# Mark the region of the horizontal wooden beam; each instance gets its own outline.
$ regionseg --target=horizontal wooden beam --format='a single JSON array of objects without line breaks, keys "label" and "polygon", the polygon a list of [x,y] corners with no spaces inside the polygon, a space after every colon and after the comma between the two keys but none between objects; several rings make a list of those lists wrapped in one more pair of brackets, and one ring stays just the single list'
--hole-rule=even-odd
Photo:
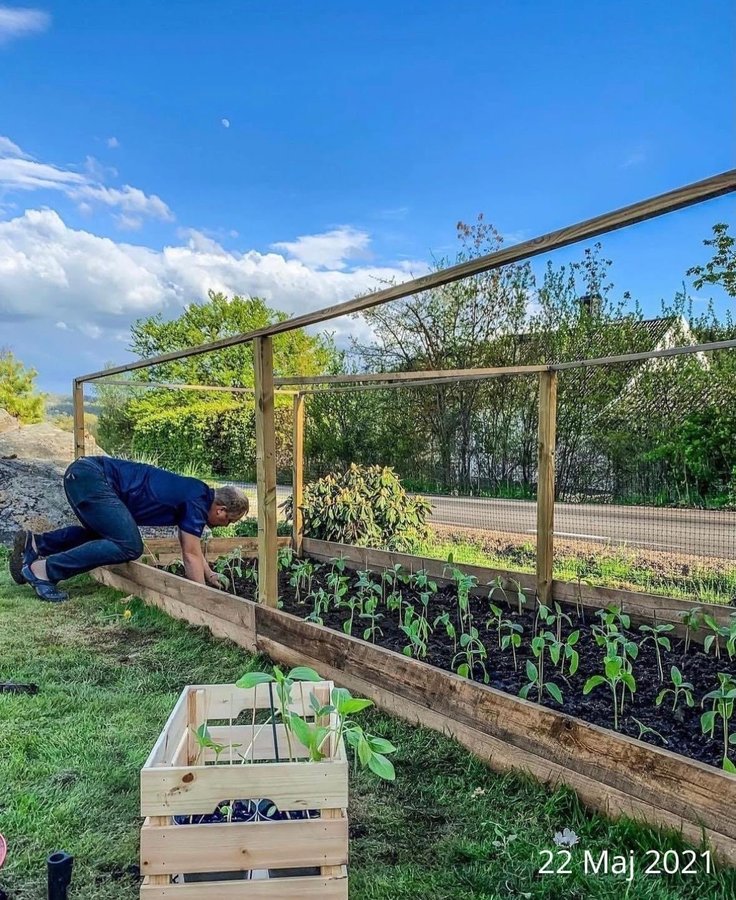
[{"label": "horizontal wooden beam", "polygon": [[[399,373],[368,373],[364,375],[305,377],[296,378],[285,377],[277,380],[279,384],[297,384],[302,386],[302,394],[308,395],[314,393],[377,390],[403,387],[409,388],[532,374],[548,371],[562,371],[575,369],[641,362],[662,358],[736,349],[736,339],[682,346],[622,355],[539,365],[468,369],[454,369]],[[310,390],[309,385],[318,389]]]},{"label": "horizontal wooden beam", "polygon": [[[255,387],[250,387],[188,384],[136,381],[111,379],[98,381],[99,386],[117,386],[129,388],[158,388],[176,390],[187,390],[207,392],[217,392],[255,394]],[[288,395],[293,395],[297,391],[285,390],[276,391]]]},{"label": "horizontal wooden beam", "polygon": [[736,168],[726,172],[538,237],[430,274],[329,307],[313,311],[260,329],[177,351],[152,357],[78,377],[79,382],[92,381],[108,376],[164,363],[249,342],[256,338],[287,332],[367,310],[390,301],[404,298],[549,252],[696,204],[736,191]]}]

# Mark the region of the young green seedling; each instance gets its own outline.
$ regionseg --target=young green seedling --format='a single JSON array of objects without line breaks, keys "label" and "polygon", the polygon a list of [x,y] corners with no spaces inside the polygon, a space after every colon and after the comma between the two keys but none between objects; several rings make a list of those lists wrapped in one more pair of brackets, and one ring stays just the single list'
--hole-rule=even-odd
[{"label": "young green seedling", "polygon": [[641,740],[645,734],[652,734],[657,736],[666,746],[668,743],[667,739],[662,734],[652,727],[646,725],[637,718],[632,716],[632,720],[636,723],[639,729],[638,739]]},{"label": "young green seedling", "polygon": [[559,603],[555,602],[554,604],[555,612],[554,618],[556,626],[556,636],[558,643],[562,643],[561,633],[562,623],[564,619],[571,628],[572,625],[572,621],[570,617],[563,612]]},{"label": "young green seedling", "polygon": [[[471,625],[470,632],[463,632],[460,636],[460,650],[452,660],[451,667],[459,675],[474,680],[474,672],[475,666],[480,666],[482,670],[484,683],[489,684],[490,678],[485,663],[488,655],[485,647],[479,636],[477,629]],[[465,660],[456,667],[457,659]]]},{"label": "young green seedling", "polygon": [[503,579],[498,575],[494,580],[488,583],[489,590],[488,597],[492,609],[493,607],[494,593],[500,592],[503,602],[508,605],[508,598],[503,585]]},{"label": "young green seedling", "polygon": [[343,599],[348,591],[348,581],[347,577],[342,575],[339,570],[333,569],[327,576],[326,581],[327,585],[331,592],[335,607],[338,608],[341,604]]},{"label": "young green seedling", "polygon": [[383,635],[383,631],[377,624],[379,620],[385,617],[377,611],[379,602],[378,596],[368,597],[364,605],[364,610],[359,617],[368,620],[369,624],[364,630],[363,635],[363,640],[369,640],[373,643],[375,643],[377,633]]},{"label": "young green seedling", "polygon": [[528,683],[523,686],[519,692],[519,696],[526,699],[532,687],[537,691],[537,698],[540,703],[545,690],[557,702],[562,706],[563,698],[560,688],[553,682],[547,682],[545,678],[545,655],[552,652],[552,648],[555,643],[555,637],[552,632],[546,631],[536,635],[531,642],[531,649],[537,661],[536,665],[529,659],[526,663],[526,671]]},{"label": "young green seedling", "polygon": [[643,625],[639,627],[639,631],[646,636],[641,641],[639,646],[643,647],[647,642],[652,641],[656,655],[660,683],[664,682],[664,676],[661,657],[661,648],[671,652],[671,643],[667,634],[674,629],[674,624],[662,624],[653,626]]},{"label": "young green seedling", "polygon": [[324,625],[323,615],[328,611],[330,599],[324,589],[320,587],[308,595],[305,599],[308,600],[312,597],[313,605],[313,610],[306,618],[306,620],[320,625]]},{"label": "young green seedling", "polygon": [[279,571],[287,571],[292,567],[294,556],[294,550],[290,547],[282,547],[278,552],[278,567]]},{"label": "young green seedling", "polygon": [[518,666],[516,652],[520,647],[523,631],[523,627],[518,623],[508,620],[504,620],[500,623],[499,630],[499,635],[502,631],[506,631],[501,640],[501,650],[504,651],[511,648],[515,671],[518,671]]},{"label": "young green seedling", "polygon": [[292,571],[292,575],[290,579],[290,583],[295,589],[295,595],[298,603],[301,599],[301,591],[306,588],[306,594],[311,593],[311,586],[315,568],[313,563],[309,560],[298,560],[293,562]]},{"label": "young green seedling", "polygon": [[433,624],[433,628],[436,629],[439,624],[443,625],[447,635],[453,642],[453,654],[457,653],[457,632],[453,623],[450,618],[450,613],[446,611],[439,616],[437,616]]},{"label": "young green seedling", "polygon": [[522,589],[521,584],[517,581],[513,579],[510,579],[510,583],[514,588],[516,593],[518,613],[520,617],[523,612],[523,607],[526,605],[527,601],[526,595]]},{"label": "young green seedling", "polygon": [[[614,729],[619,731],[619,712],[623,713],[623,691],[626,686],[632,694],[636,692],[636,682],[632,673],[627,670],[624,659],[617,655],[604,657],[604,675],[595,675],[588,678],[583,689],[583,694],[587,695],[596,687],[602,684],[607,684],[612,692],[614,720]],[[621,685],[621,696],[619,700],[618,691],[619,685]]]},{"label": "young green seedling", "polygon": [[579,640],[580,636],[580,630],[575,630],[569,634],[564,641],[559,640],[556,636],[554,642],[550,646],[550,657],[555,665],[559,665],[560,675],[564,677],[565,662],[569,660],[569,675],[572,676],[576,673],[579,665],[579,655],[575,647]]},{"label": "young green seedling", "polygon": [[666,695],[671,693],[673,697],[672,713],[676,711],[680,698],[684,699],[688,707],[694,707],[693,686],[690,682],[684,681],[682,674],[676,666],[671,666],[671,678],[672,688],[663,688],[658,694],[655,702],[656,706],[660,706]]},{"label": "young green seedling", "polygon": [[343,630],[346,635],[351,635],[356,611],[363,608],[360,602],[357,598],[351,596],[345,601],[344,605],[348,607],[350,611],[350,617],[343,624]]},{"label": "young green seedling", "polygon": [[703,734],[709,734],[713,739],[717,718],[721,719],[723,731],[723,769],[736,775],[736,767],[728,756],[729,747],[736,744],[736,734],[729,734],[729,725],[733,713],[736,696],[736,682],[729,673],[718,673],[719,687],[704,696],[701,705],[707,700],[713,700],[713,708],[703,713],[701,717],[701,726]]},{"label": "young green seedling", "polygon": [[404,647],[402,651],[404,655],[411,656],[416,655],[416,657],[422,659],[426,658],[427,652],[428,624],[426,619],[422,616],[414,619],[407,625],[400,625],[401,631],[406,635],[409,640],[409,644]]},{"label": "young green seedling", "polygon": [[689,651],[691,641],[692,633],[700,629],[703,623],[703,617],[702,608],[698,607],[694,607],[682,614],[682,620],[685,627],[684,652],[686,656]]},{"label": "young green seedling", "polygon": [[711,615],[706,614],[703,617],[704,624],[710,629],[712,633],[707,635],[704,640],[704,653],[709,654],[712,646],[715,648],[715,658],[720,659],[720,652],[721,646],[720,641],[721,637],[729,638],[729,629],[719,625]]},{"label": "young green seedling", "polygon": [[501,628],[501,624],[503,615],[503,611],[497,606],[491,603],[490,608],[491,615],[486,623],[486,629],[489,630],[494,629],[497,631],[498,645],[500,648],[502,643]]}]

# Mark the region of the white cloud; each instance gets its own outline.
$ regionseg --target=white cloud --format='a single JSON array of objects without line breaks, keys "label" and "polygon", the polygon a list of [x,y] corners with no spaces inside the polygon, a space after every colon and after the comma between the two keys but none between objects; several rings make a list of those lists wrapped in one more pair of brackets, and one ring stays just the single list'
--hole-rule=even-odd
[{"label": "white cloud", "polygon": [[120,147],[120,143],[118,138],[114,136],[106,138],[106,143],[109,148],[115,149]]},{"label": "white cloud", "polygon": [[227,129],[230,128],[230,120],[226,118],[222,118],[221,121],[222,126]]},{"label": "white cloud", "polygon": [[0,135],[0,156],[17,157],[17,158],[30,159],[31,157],[24,153],[20,147],[8,138]]},{"label": "white cloud", "polygon": [[16,38],[44,31],[50,26],[51,18],[49,14],[44,11],[36,9],[11,7],[1,5],[0,10],[0,45],[7,43]]},{"label": "white cloud", "polygon": [[[0,321],[31,319],[53,323],[61,321],[90,338],[113,337],[124,334],[133,318],[161,311],[175,314],[187,303],[205,298],[209,288],[231,294],[263,296],[270,305],[293,314],[334,304],[385,285],[386,281],[401,281],[410,276],[404,266],[364,266],[347,269],[341,256],[335,269],[324,269],[322,254],[318,268],[274,252],[230,252],[209,237],[193,230],[188,233],[186,242],[157,251],[141,245],[119,242],[67,226],[55,210],[29,210],[12,220],[0,222]],[[330,325],[340,332],[360,327],[352,319]],[[358,247],[364,248],[369,238],[365,234]],[[427,270],[414,265],[414,275]]]},{"label": "white cloud", "polygon": [[69,328],[67,324],[63,321],[57,321],[56,324],[56,328],[63,330],[69,330]]},{"label": "white cloud", "polygon": [[331,231],[319,234],[301,236],[292,242],[277,242],[272,245],[273,249],[285,251],[289,256],[309,266],[320,268],[345,269],[349,260],[367,259],[370,235],[365,232],[346,225]]},{"label": "white cloud", "polygon": [[49,190],[58,191],[77,202],[80,210],[85,213],[91,212],[94,204],[106,206],[120,212],[117,220],[129,229],[133,221],[140,223],[141,218],[146,216],[171,222],[175,217],[167,204],[158,195],[149,195],[138,188],[126,184],[119,188],[107,186],[103,183],[106,179],[117,175],[117,170],[103,165],[92,156],[87,156],[84,165],[85,173],[37,161],[26,154],[8,138],[2,137],[0,141],[0,191],[10,193],[18,191]]}]

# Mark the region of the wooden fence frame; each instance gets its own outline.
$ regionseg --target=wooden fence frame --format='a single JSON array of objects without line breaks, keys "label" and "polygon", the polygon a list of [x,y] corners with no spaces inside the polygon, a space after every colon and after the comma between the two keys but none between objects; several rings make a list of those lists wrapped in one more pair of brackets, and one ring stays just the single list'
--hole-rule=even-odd
[{"label": "wooden fence frame", "polygon": [[[179,619],[209,628],[215,635],[232,640],[250,652],[262,652],[284,665],[309,665],[328,678],[374,700],[382,708],[413,723],[432,728],[455,738],[498,772],[523,771],[552,786],[568,785],[588,806],[612,818],[624,816],[678,831],[691,843],[710,846],[721,862],[736,866],[736,777],[712,767],[455,675],[422,662],[301,619],[287,613],[221,592],[137,562],[96,570],[92,575],[104,584],[138,596]],[[646,602],[665,601],[656,613],[650,605],[649,616],[660,622],[677,614],[666,606],[667,598],[650,598]],[[356,554],[372,554],[376,566],[380,551],[347,548]],[[316,556],[314,542],[305,540],[305,550]],[[322,548],[332,554],[334,544]]]}]

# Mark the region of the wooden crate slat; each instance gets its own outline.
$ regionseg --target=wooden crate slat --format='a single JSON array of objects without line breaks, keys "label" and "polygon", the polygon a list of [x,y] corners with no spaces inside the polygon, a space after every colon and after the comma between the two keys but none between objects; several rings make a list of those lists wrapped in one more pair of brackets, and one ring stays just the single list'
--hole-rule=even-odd
[{"label": "wooden crate slat", "polygon": [[141,815],[210,814],[222,801],[240,799],[269,798],[281,811],[318,808],[347,807],[347,762],[339,760],[310,763],[272,763],[261,765],[208,766],[187,766],[145,769],[141,770]]},{"label": "wooden crate slat", "polygon": [[171,764],[177,759],[177,751],[186,732],[187,718],[187,697],[186,692],[182,692],[176,703],[145,764],[146,767]]},{"label": "wooden crate slat", "polygon": [[277,879],[173,885],[151,885],[147,879],[143,882],[140,895],[143,900],[216,900],[303,900],[348,900],[348,883],[347,874],[344,869],[342,874],[338,877],[311,876]]},{"label": "wooden crate slat", "polygon": [[[288,760],[290,748],[287,738],[285,726],[277,724],[274,730],[271,724],[253,726],[249,725],[208,725],[209,734],[213,741],[219,744],[233,747],[232,758],[236,764],[241,764],[239,753],[257,761],[272,760],[276,759],[276,746],[280,760]],[[306,759],[309,755],[308,749],[291,733],[290,737],[291,753],[296,759]],[[208,747],[200,757],[199,762],[216,762],[218,754]],[[221,761],[230,760],[230,753],[227,749],[218,756]]]},{"label": "wooden crate slat", "polygon": [[146,874],[175,874],[185,872],[209,872],[347,864],[348,846],[348,819],[344,814],[339,818],[272,822],[154,826],[143,826],[141,833],[141,873]]}]

